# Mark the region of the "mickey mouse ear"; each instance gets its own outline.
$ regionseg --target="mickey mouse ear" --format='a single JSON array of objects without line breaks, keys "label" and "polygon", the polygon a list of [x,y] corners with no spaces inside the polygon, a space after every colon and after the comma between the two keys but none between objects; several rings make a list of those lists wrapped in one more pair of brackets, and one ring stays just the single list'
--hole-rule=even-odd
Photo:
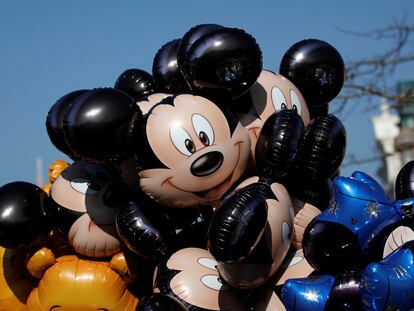
[{"label": "mickey mouse ear", "polygon": [[129,128],[129,123],[133,114],[140,110],[133,99],[124,92],[110,88],[101,88],[92,90],[84,94],[75,101],[70,108],[67,114],[65,125],[65,132],[67,140],[71,149],[77,157],[96,162],[102,162],[112,160],[117,160],[127,155],[127,139]]},{"label": "mickey mouse ear", "polygon": [[400,200],[407,199],[413,197],[414,197],[414,161],[411,161],[404,165],[404,166],[399,172],[396,179],[395,186],[395,191],[396,199]]},{"label": "mickey mouse ear", "polygon": [[182,74],[179,68],[177,60],[178,48],[180,43],[180,39],[176,39],[167,43],[160,48],[154,58],[152,70],[155,82],[159,91],[167,93],[189,93],[190,91],[189,87]]},{"label": "mickey mouse ear", "polygon": [[46,128],[50,139],[54,146],[59,150],[73,159],[75,159],[75,156],[69,147],[64,134],[64,121],[66,117],[67,112],[72,104],[78,97],[87,92],[87,90],[78,90],[67,94],[59,99],[50,109],[47,116],[46,123]]},{"label": "mickey mouse ear", "polygon": [[136,69],[128,69],[121,74],[118,78],[115,84],[114,88],[125,92],[137,101],[144,96],[148,96],[155,93],[155,84],[151,75],[144,70]]},{"label": "mickey mouse ear", "polygon": [[279,72],[296,85],[300,90],[310,108],[324,106],[337,96],[343,86],[345,74],[345,68],[343,60],[339,52],[333,46],[326,42],[315,39],[308,39],[296,43],[287,50],[282,59],[280,66]]},{"label": "mickey mouse ear", "polygon": [[178,56],[177,58],[179,67],[183,67],[187,53],[194,42],[204,35],[209,33],[218,29],[224,28],[223,26],[215,24],[201,24],[196,26],[195,26],[188,30],[181,40],[178,51]]},{"label": "mickey mouse ear", "polygon": [[192,90],[196,93],[206,97],[216,96],[219,93],[229,94],[230,98],[236,98],[251,87],[254,84],[260,73],[262,68],[262,57],[260,48],[253,37],[241,29],[229,28],[220,28],[201,37],[192,44],[186,55],[183,69],[184,75],[191,86]]}]

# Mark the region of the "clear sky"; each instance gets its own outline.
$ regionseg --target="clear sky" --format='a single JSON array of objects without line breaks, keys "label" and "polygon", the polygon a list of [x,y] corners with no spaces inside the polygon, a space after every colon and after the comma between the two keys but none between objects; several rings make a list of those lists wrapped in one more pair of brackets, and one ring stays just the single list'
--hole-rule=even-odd
[{"label": "clear sky", "polygon": [[[412,0],[342,1],[315,0],[307,1],[258,0],[254,1],[236,0],[214,0],[200,1],[179,0],[173,1],[161,0],[145,1],[73,0],[69,1],[57,0],[27,1],[15,0],[1,0],[0,8],[0,184],[18,180],[35,182],[35,158],[42,157],[44,164],[44,182],[49,163],[59,158],[68,159],[50,143],[44,124],[48,110],[59,97],[73,90],[113,85],[119,74],[127,68],[140,68],[150,72],[154,54],[166,42],[180,37],[192,26],[203,23],[215,23],[244,29],[255,37],[262,49],[264,68],[277,71],[282,55],[293,43],[306,38],[317,38],[327,41],[337,48],[346,60],[367,56],[386,48],[386,43],[368,41],[340,32],[338,28],[354,31],[367,31],[381,27],[405,15],[408,22],[413,23],[414,7]],[[361,105],[345,119],[345,123],[348,134],[348,151],[360,157],[372,157],[376,152],[369,112]],[[414,78],[414,64],[398,71],[392,80]],[[378,162],[345,169],[342,174],[348,174],[356,168],[374,175]]]}]

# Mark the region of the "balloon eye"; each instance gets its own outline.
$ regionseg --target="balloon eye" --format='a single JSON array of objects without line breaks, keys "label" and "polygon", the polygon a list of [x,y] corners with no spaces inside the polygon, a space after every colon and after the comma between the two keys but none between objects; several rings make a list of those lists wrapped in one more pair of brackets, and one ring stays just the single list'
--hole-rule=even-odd
[{"label": "balloon eye", "polygon": [[191,154],[195,152],[195,147],[194,143],[188,133],[180,126],[173,126],[170,130],[170,137],[173,144],[178,151],[187,156],[191,156]]},{"label": "balloon eye", "polygon": [[301,115],[301,108],[302,106],[299,97],[295,91],[294,90],[290,90],[291,102],[294,110],[300,115]]},{"label": "balloon eye", "polygon": [[290,228],[287,222],[285,221],[283,221],[282,226],[282,234],[283,242],[285,242],[285,243],[290,241],[291,235]]},{"label": "balloon eye", "polygon": [[201,282],[207,287],[214,290],[218,291],[222,291],[227,289],[227,287],[220,281],[219,276],[215,275],[206,275],[201,278]]},{"label": "balloon eye", "polygon": [[76,191],[83,194],[90,195],[95,195],[99,192],[97,186],[92,184],[90,181],[82,178],[73,178],[70,183],[72,188]]},{"label": "balloon eye", "polygon": [[217,271],[217,268],[216,268],[218,264],[216,260],[209,258],[208,258],[203,257],[198,259],[198,263],[203,266],[213,270]]},{"label": "balloon eye", "polygon": [[208,146],[213,144],[214,142],[214,131],[212,126],[208,120],[203,116],[199,114],[194,114],[192,117],[192,123],[195,130],[201,142],[204,146]]},{"label": "balloon eye", "polygon": [[283,109],[287,109],[286,100],[286,99],[282,91],[277,87],[273,87],[272,90],[272,101],[275,111],[278,111]]}]

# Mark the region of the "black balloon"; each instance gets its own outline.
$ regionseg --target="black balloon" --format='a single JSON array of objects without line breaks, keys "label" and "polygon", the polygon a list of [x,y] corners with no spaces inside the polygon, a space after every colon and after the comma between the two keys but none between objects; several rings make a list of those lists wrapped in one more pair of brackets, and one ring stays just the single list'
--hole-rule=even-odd
[{"label": "black balloon", "polygon": [[25,182],[15,182],[4,185],[0,189],[0,246],[7,248],[15,248],[21,246],[30,246],[38,243],[47,237],[52,228],[51,221],[52,206],[52,201],[42,189],[32,184]]},{"label": "black balloon", "polygon": [[47,116],[46,122],[46,126],[49,137],[51,141],[57,149],[64,153],[73,159],[76,158],[70,148],[65,138],[64,131],[64,121],[69,108],[72,104],[80,95],[84,94],[88,90],[78,90],[67,94],[59,99],[50,109]]},{"label": "black balloon", "polygon": [[315,182],[319,182],[330,178],[338,169],[345,155],[346,147],[346,131],[341,121],[333,115],[326,115],[314,119],[307,127],[298,151],[297,162],[302,176],[307,180]]},{"label": "black balloon", "polygon": [[338,274],[334,285],[330,293],[329,298],[325,306],[325,310],[351,311],[358,310],[362,310],[362,305],[360,296],[359,291],[360,281],[360,277],[359,273],[351,272],[347,272],[349,273]]},{"label": "black balloon", "polygon": [[214,213],[208,234],[208,247],[210,252],[216,260],[226,263],[236,262],[248,256],[263,234],[267,220],[267,204],[263,195],[254,189],[247,189],[243,188],[235,191],[224,199]]},{"label": "black balloon", "polygon": [[204,35],[213,31],[224,27],[220,25],[214,24],[202,24],[195,26],[188,30],[181,40],[179,47],[177,58],[178,64],[181,67],[183,67],[185,62],[185,58],[192,44],[197,40]]},{"label": "black balloon", "polygon": [[256,145],[255,155],[256,165],[258,170],[261,175],[266,175],[275,179],[279,179],[285,176],[288,172],[293,163],[302,134],[303,134],[304,126],[302,119],[294,110],[283,109],[273,114],[265,121]]},{"label": "black balloon", "polygon": [[180,43],[180,39],[176,39],[167,43],[160,48],[154,58],[152,70],[154,78],[158,91],[168,93],[186,93],[190,92],[189,87],[182,74],[179,68],[177,60],[178,48]]},{"label": "black balloon", "polygon": [[209,95],[217,96],[220,91],[225,94],[230,98],[234,98],[246,91],[255,83],[262,69],[262,57],[260,48],[253,37],[240,29],[228,28],[222,28],[208,33],[197,40],[193,43],[187,53],[182,70],[194,93],[209,97]]},{"label": "black balloon", "polygon": [[[151,213],[146,212],[142,207],[135,203],[132,202],[119,208],[116,217],[116,225],[118,233],[121,239],[131,251],[143,257],[156,260],[161,260],[168,257],[172,251],[169,247],[169,239],[170,235],[165,227],[160,229],[155,226],[152,218],[151,220]],[[160,214],[157,220],[163,217]]]},{"label": "black balloon", "polygon": [[414,197],[414,161],[411,161],[404,165],[404,166],[400,171],[397,176],[395,186],[395,191],[396,199],[400,200],[409,198]]},{"label": "black balloon", "polygon": [[350,230],[341,224],[314,219],[307,227],[305,231],[302,243],[305,257],[312,267],[328,273],[337,273],[343,271],[351,271],[357,269],[362,269],[366,263],[360,250],[359,246],[358,237]]},{"label": "black balloon", "polygon": [[89,91],[78,98],[72,105],[68,111],[65,126],[66,138],[71,149],[77,157],[96,162],[102,162],[110,160],[116,160],[127,155],[128,151],[127,139],[129,132],[129,124],[133,114],[139,111],[139,109],[132,97],[121,91],[109,88],[103,88]]},{"label": "black balloon", "polygon": [[308,39],[296,43],[287,50],[282,59],[279,72],[295,84],[299,88],[305,99],[310,110],[315,106],[322,106],[331,101],[340,91],[343,85],[345,74],[345,69],[343,60],[339,52],[333,46],[326,42],[315,39]]},{"label": "black balloon", "polygon": [[155,85],[152,76],[144,70],[136,69],[128,69],[121,74],[118,78],[115,84],[114,88],[121,90],[125,92],[132,97],[137,101],[146,96],[153,94],[155,91]]},{"label": "black balloon", "polygon": [[188,309],[177,299],[171,296],[162,294],[154,294],[149,296],[143,297],[140,301],[137,307],[136,311],[188,311]]}]

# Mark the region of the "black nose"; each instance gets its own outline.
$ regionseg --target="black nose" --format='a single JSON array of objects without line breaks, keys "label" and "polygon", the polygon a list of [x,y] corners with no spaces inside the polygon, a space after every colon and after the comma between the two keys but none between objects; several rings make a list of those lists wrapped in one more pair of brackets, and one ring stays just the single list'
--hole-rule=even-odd
[{"label": "black nose", "polygon": [[196,159],[192,164],[190,170],[193,175],[199,177],[206,176],[211,174],[218,170],[221,166],[224,158],[221,152],[213,151],[205,154]]}]

